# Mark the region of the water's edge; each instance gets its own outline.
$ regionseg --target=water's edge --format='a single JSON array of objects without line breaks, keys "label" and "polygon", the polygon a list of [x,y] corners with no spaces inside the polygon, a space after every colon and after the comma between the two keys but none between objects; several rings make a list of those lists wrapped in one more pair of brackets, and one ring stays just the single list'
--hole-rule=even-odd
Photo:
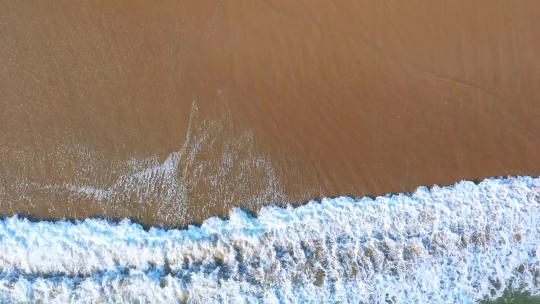
[{"label": "water's edge", "polygon": [[414,193],[359,198],[340,197],[311,201],[299,207],[263,207],[256,218],[239,209],[231,210],[229,219],[211,218],[198,227],[192,225],[185,229],[145,227],[127,220],[113,222],[103,219],[89,219],[82,221],[34,221],[16,216],[0,219],[0,299],[19,302],[44,300],[54,302],[99,301],[108,302],[142,300],[153,302],[318,302],[322,301],[410,303],[426,301],[442,303],[456,301],[465,303],[501,297],[506,289],[539,294],[540,266],[540,178],[536,177],[487,178],[479,183],[463,181],[450,186],[421,187]]},{"label": "water's edge", "polygon": [[[10,218],[15,217],[26,220],[33,223],[45,222],[50,223],[56,223],[67,222],[73,224],[79,224],[87,220],[93,220],[104,221],[113,224],[119,224],[125,221],[128,221],[133,224],[141,227],[144,231],[148,231],[152,228],[166,230],[184,230],[192,228],[200,228],[206,220],[202,222],[191,222],[185,225],[179,224],[173,224],[169,225],[161,224],[149,224],[142,221],[131,218],[110,216],[105,215],[99,216],[90,216],[83,219],[83,220],[75,218],[65,217],[61,219],[34,215],[29,213],[18,213],[9,215],[0,215],[0,222]],[[286,209],[293,208],[298,208],[313,203],[320,203],[324,200],[329,200],[343,198],[347,198],[357,201],[366,200],[375,200],[380,197],[393,197],[401,195],[412,196],[416,191],[410,192],[389,192],[381,194],[366,194],[361,196],[357,196],[346,194],[332,196],[332,195],[321,197],[316,196],[304,201],[294,201],[284,205],[272,203],[263,206],[262,208],[282,208]],[[540,176],[520,176],[490,176],[483,179],[464,179],[452,184],[434,184],[430,186],[419,186],[416,190],[426,188],[431,189],[437,187],[452,187],[459,183],[467,182],[476,184],[477,185],[486,180],[493,180],[519,178],[531,178],[535,179],[540,178]],[[240,207],[234,207],[229,211],[238,210],[254,218],[258,218],[258,211],[257,213],[245,208]],[[229,220],[230,216],[223,217],[215,214],[207,219],[216,218],[222,220]]]}]

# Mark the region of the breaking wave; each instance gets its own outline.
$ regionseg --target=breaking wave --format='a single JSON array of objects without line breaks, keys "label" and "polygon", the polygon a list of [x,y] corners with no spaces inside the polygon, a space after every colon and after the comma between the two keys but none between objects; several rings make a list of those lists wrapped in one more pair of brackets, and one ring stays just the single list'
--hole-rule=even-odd
[{"label": "breaking wave", "polygon": [[228,220],[215,217],[207,220],[199,227],[191,226],[187,229],[146,229],[128,220],[115,223],[100,219],[89,219],[79,222],[34,222],[15,216],[0,221],[0,301],[19,302],[145,302],[234,303],[251,302],[286,303],[352,302],[357,303],[441,303],[456,302],[465,303],[497,298],[506,290],[519,290],[538,295],[540,291],[540,178],[526,177],[489,178],[477,184],[467,181],[444,187],[420,187],[414,193],[357,199],[348,197],[328,198],[295,208],[263,207],[256,218],[238,209],[233,209]]}]

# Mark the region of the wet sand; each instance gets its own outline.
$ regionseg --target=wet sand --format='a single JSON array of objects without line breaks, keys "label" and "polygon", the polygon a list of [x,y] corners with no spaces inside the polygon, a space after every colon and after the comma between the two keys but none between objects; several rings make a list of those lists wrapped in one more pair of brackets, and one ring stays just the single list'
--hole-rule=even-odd
[{"label": "wet sand", "polygon": [[255,211],[263,204],[301,202],[313,198],[345,194],[358,196],[411,191],[420,185],[447,184],[466,179],[481,179],[488,176],[540,175],[540,5],[535,1],[409,1],[405,3],[394,1],[265,1],[176,1],[56,2],[52,3],[6,2],[0,4],[0,214],[24,213],[40,218],[83,218],[89,216],[131,217],[149,224],[185,225],[215,215],[226,215],[230,207],[239,206]]}]

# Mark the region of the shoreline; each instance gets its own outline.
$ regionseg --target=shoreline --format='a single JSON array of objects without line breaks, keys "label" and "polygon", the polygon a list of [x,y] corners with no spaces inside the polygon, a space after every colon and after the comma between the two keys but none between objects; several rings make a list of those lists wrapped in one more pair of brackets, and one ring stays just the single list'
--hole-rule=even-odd
[{"label": "shoreline", "polygon": [[444,187],[420,187],[411,195],[399,194],[359,199],[341,197],[312,202],[296,208],[265,207],[256,219],[240,210],[233,210],[230,219],[210,218],[200,226],[192,226],[185,230],[153,228],[146,230],[140,225],[125,220],[118,223],[90,219],[76,224],[66,222],[32,222],[14,217],[0,221],[0,233],[4,249],[0,253],[0,287],[0,298],[22,300],[55,299],[64,302],[97,300],[128,301],[138,299],[226,302],[232,299],[261,299],[308,303],[318,301],[383,301],[386,294],[397,303],[407,303],[414,299],[440,303],[492,299],[507,295],[504,288],[538,294],[538,257],[534,256],[540,237],[539,223],[540,177],[513,177],[497,179],[487,179],[478,184],[465,181]]},{"label": "shoreline", "polygon": [[[540,61],[540,3],[526,0],[518,5],[503,1],[426,3],[420,0],[389,4],[367,0],[313,3],[309,0],[257,2],[181,2],[166,0],[161,3],[124,1],[54,5],[8,2],[0,4],[2,31],[0,87],[0,209],[8,213],[36,214],[61,218],[94,216],[127,217],[160,224],[199,222],[214,214],[225,215],[232,206],[255,210],[270,202],[284,204],[346,193],[354,196],[412,191],[421,184],[447,184],[458,180],[504,175],[540,175],[540,106],[540,73],[536,63]],[[195,102],[200,115],[190,124]]]},{"label": "shoreline", "polygon": [[[218,219],[222,221],[228,221],[230,214],[233,210],[239,210],[252,218],[256,219],[260,210],[254,211],[240,207],[233,207],[227,216],[213,215],[205,219],[201,222],[194,222],[183,225],[173,226],[149,224],[128,217],[118,218],[103,216],[92,216],[80,219],[68,218],[42,218],[29,214],[22,214],[0,215],[0,221],[16,217],[23,220],[27,220],[32,223],[37,223],[41,222],[50,223],[68,223],[74,225],[79,224],[87,220],[97,220],[106,222],[110,224],[117,225],[122,222],[128,221],[131,224],[139,225],[143,230],[147,232],[151,229],[161,229],[165,231],[172,230],[185,230],[193,228],[200,228],[204,222],[210,219]],[[461,183],[471,182],[477,186],[483,182],[490,181],[514,179],[527,178],[538,179],[540,176],[518,175],[509,175],[505,176],[492,176],[481,179],[477,179],[467,180],[469,179],[460,180],[450,184],[434,184],[430,186],[426,185],[418,186],[414,191],[408,192],[391,192],[379,195],[350,196],[346,194],[319,198],[315,198],[298,203],[292,202],[285,205],[271,204],[262,205],[260,209],[269,208],[276,208],[286,210],[290,208],[295,209],[306,206],[310,204],[320,204],[323,200],[344,199],[351,199],[359,202],[365,200],[375,201],[380,198],[391,198],[403,195],[407,196],[411,196],[420,189],[427,189],[430,191],[435,188],[452,188]]]},{"label": "shoreline", "polygon": [[510,297],[540,296],[540,85],[540,38],[540,1],[475,0],[386,2],[369,0],[161,1],[130,0],[58,1],[52,5],[46,2],[0,1],[0,302],[229,303],[233,302],[304,303],[436,303],[505,302]]}]

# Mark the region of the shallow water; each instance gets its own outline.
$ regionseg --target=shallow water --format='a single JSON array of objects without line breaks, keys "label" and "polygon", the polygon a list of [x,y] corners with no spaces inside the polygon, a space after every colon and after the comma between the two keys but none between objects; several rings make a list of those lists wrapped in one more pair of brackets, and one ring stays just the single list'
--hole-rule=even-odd
[{"label": "shallow water", "polygon": [[[125,1],[66,2],[56,4],[0,1],[0,215],[5,216],[0,222],[0,300],[68,302],[88,301],[213,302],[334,302],[474,302],[506,295],[505,301],[528,292],[538,295],[539,191],[538,177],[490,178],[478,184],[463,181],[453,186],[414,189],[419,185],[449,184],[462,180],[477,180],[490,176],[537,176],[540,172],[540,85],[540,2],[492,0],[432,2],[412,0],[406,2],[361,0],[327,1],[298,0],[234,1]],[[370,198],[333,197],[345,194],[359,197],[389,193],[399,194]],[[537,301],[521,295],[516,301]],[[113,223],[103,218],[130,219]],[[327,197],[300,206],[309,199]]]},{"label": "shallow water", "polygon": [[483,304],[519,304],[535,304],[540,303],[540,297],[538,296],[533,296],[528,293],[510,292],[505,292],[504,295],[497,299],[492,301],[482,301]]},{"label": "shallow water", "polygon": [[515,294],[509,294],[506,296],[494,301],[487,301],[484,303],[503,304],[507,303],[512,304],[535,304],[540,303],[540,297],[537,297],[531,296],[527,294],[513,293]]},{"label": "shallow water", "polygon": [[[309,0],[223,1],[120,1],[66,2],[54,5],[9,1],[0,2],[0,213],[7,216],[17,213],[56,219],[96,216],[127,217],[150,224],[183,225],[226,213],[234,206],[256,211],[265,204],[282,204],[344,194],[359,196],[412,191],[419,185],[445,184],[494,176],[540,174],[540,85],[540,2],[533,0],[522,0],[517,3],[501,0],[431,2],[419,0],[382,2],[369,0],[315,1]],[[163,165],[170,156],[183,155],[174,175],[160,180],[164,189],[149,187],[148,179],[133,177],[124,184],[121,177]],[[200,109],[200,116],[190,134],[189,119],[194,101]],[[93,189],[105,190],[101,194],[116,192],[107,199],[90,195]],[[176,196],[170,193],[170,180],[177,178]]]},{"label": "shallow water", "polygon": [[539,295],[540,245],[540,178],[514,177],[485,180],[478,184],[466,181],[447,187],[419,188],[415,193],[357,199],[342,197],[326,199],[295,208],[264,207],[255,218],[238,209],[231,210],[229,219],[209,218],[200,227],[192,226],[184,230],[145,229],[127,220],[117,223],[91,218],[81,222],[32,222],[14,216],[0,221],[0,297],[7,300],[64,302],[81,301],[132,301],[209,303],[255,302],[316,303],[325,302],[410,303],[415,302],[446,303],[450,302],[469,303],[501,297],[506,289]]}]

